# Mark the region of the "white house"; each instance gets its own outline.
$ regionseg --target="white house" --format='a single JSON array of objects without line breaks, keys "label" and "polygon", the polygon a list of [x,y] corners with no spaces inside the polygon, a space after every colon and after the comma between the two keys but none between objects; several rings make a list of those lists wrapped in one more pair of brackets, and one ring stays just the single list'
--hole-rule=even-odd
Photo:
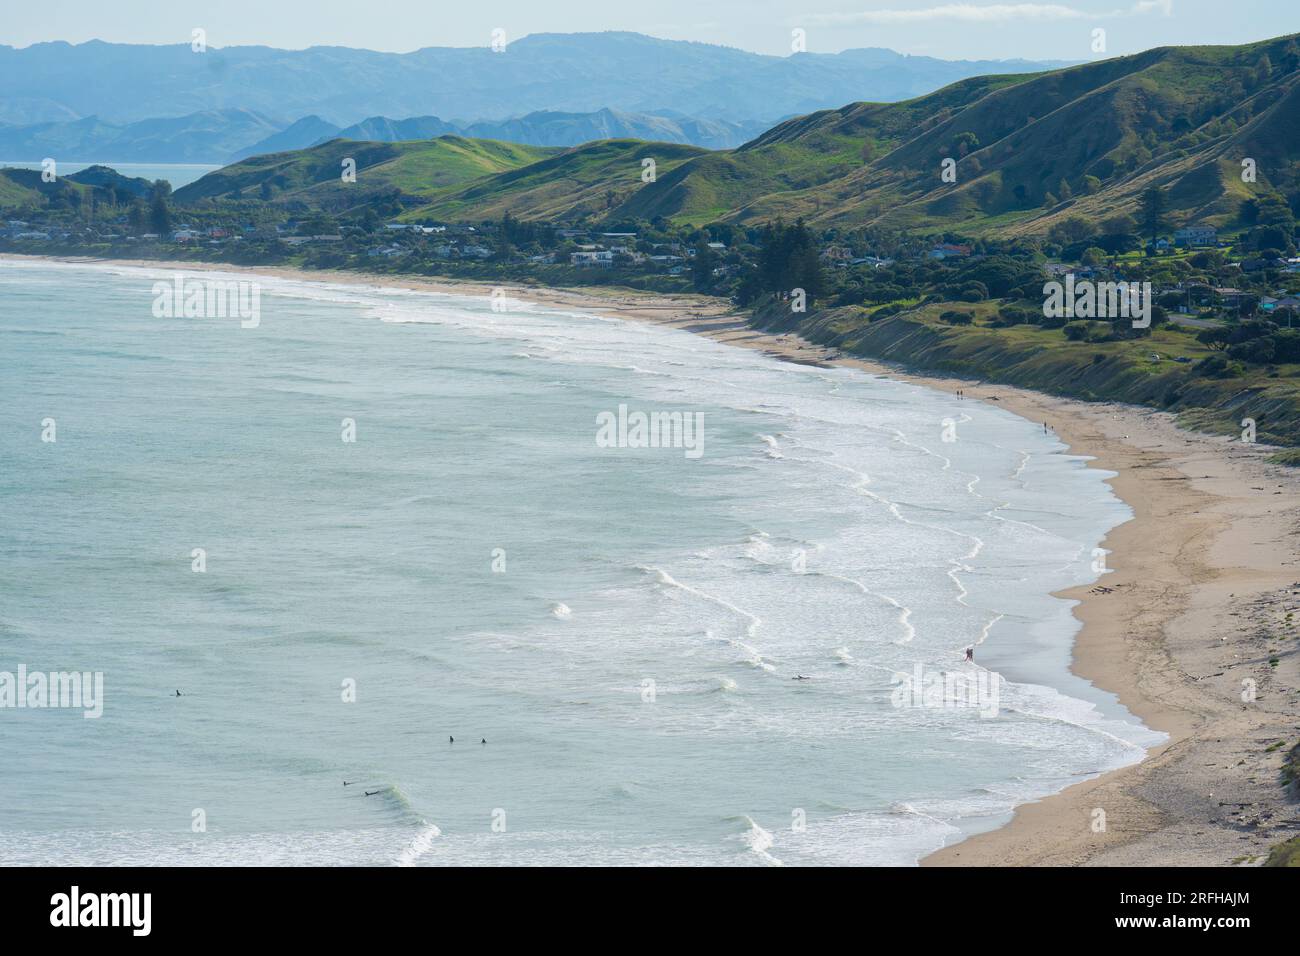
[{"label": "white house", "polygon": [[1189,226],[1177,230],[1174,235],[1175,244],[1179,246],[1197,247],[1210,246],[1217,246],[1217,231],[1214,227],[1202,226]]},{"label": "white house", "polygon": [[598,250],[594,251],[581,251],[571,253],[570,258],[572,265],[583,267],[609,267],[613,265],[613,252],[606,250]]}]

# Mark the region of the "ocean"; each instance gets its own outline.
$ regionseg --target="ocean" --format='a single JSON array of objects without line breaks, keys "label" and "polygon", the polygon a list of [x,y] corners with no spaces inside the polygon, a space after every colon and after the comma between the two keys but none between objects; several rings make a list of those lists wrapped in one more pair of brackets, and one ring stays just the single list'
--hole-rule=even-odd
[{"label": "ocean", "polygon": [[1104,577],[1103,535],[1131,515],[1096,470],[1036,424],[996,408],[852,369],[801,366],[664,327],[550,309],[521,301],[256,276],[257,322],[157,308],[172,270],[0,259],[0,672],[102,674],[101,716],[80,706],[6,706],[0,682],[0,864],[633,865],[905,865],[968,834],[1004,824],[1014,806],[1130,763],[1163,738],[1067,668],[1078,625],[1057,590]]}]

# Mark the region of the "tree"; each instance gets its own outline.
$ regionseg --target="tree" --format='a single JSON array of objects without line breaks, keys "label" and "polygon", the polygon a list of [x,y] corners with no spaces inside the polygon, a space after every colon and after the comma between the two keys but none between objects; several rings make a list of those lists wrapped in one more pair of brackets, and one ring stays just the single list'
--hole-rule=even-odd
[{"label": "tree", "polygon": [[713,270],[716,266],[717,256],[709,246],[704,236],[695,245],[695,254],[692,263],[692,282],[696,291],[703,292],[707,291],[713,284]]},{"label": "tree", "polygon": [[954,138],[950,148],[959,157],[964,157],[970,152],[977,151],[980,147],[980,141],[974,132],[966,131]]},{"label": "tree", "polygon": [[1257,87],[1262,86],[1268,82],[1271,77],[1273,68],[1270,58],[1266,54],[1261,57],[1252,73],[1252,79],[1253,85]]},{"label": "tree", "polygon": [[1137,223],[1132,216],[1122,213],[1107,218],[1101,222],[1101,233],[1105,235],[1120,235],[1132,233],[1137,229]]},{"label": "tree", "polygon": [[149,221],[153,231],[161,236],[166,235],[172,231],[172,224],[170,212],[166,199],[166,195],[161,191],[155,190],[150,204]]},{"label": "tree", "polygon": [[1156,242],[1165,225],[1166,205],[1166,198],[1164,192],[1156,186],[1152,186],[1143,193],[1140,200],[1140,223],[1144,231],[1144,235],[1149,237],[1152,243]]},{"label": "tree", "polygon": [[765,228],[760,238],[761,252],[759,258],[759,280],[764,290],[788,293],[795,288],[803,289],[810,304],[825,288],[817,248],[812,236],[801,218],[793,225],[787,225],[779,219]]},{"label": "tree", "polygon": [[1090,237],[1096,232],[1091,222],[1079,216],[1071,216],[1054,224],[1049,231],[1049,237],[1053,242],[1066,243],[1076,242]]}]

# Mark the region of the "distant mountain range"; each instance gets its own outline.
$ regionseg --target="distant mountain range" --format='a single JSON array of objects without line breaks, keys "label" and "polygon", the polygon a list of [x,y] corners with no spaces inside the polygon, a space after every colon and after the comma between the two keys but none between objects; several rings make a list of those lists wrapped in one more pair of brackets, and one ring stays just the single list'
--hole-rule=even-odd
[{"label": "distant mountain range", "polygon": [[457,124],[433,116],[396,119],[376,115],[343,129],[313,114],[285,126],[252,110],[228,109],[201,112],[181,117],[112,125],[96,117],[64,122],[0,127],[0,160],[35,162],[48,156],[72,162],[85,161],[223,164],[256,155],[303,148],[335,138],[377,142],[420,140],[450,134],[536,145],[570,146],[601,139],[630,138],[689,144],[718,149],[735,147],[763,132],[769,124],[634,113],[604,109],[589,114],[541,111],[510,120]]},{"label": "distant mountain range", "polygon": [[231,161],[246,145],[272,137],[283,129],[283,125],[260,113],[242,108],[205,111],[175,118],[150,119],[128,124],[110,123],[95,116],[64,122],[50,122],[21,126],[0,126],[0,160],[33,162],[49,157],[65,162],[222,163]]},{"label": "distant mountain range", "polygon": [[627,112],[605,108],[591,113],[539,111],[514,119],[463,124],[447,122],[435,116],[395,120],[380,115],[339,130],[317,116],[306,117],[286,129],[237,152],[234,159],[314,145],[336,138],[358,141],[391,142],[427,139],[448,135],[507,141],[527,145],[550,146],[572,146],[603,139],[628,138],[695,145],[711,149],[735,148],[765,131],[769,123],[695,119],[690,117]]},{"label": "distant mountain range", "polygon": [[1038,71],[1064,64],[1021,61],[948,61],[875,49],[778,57],[700,43],[664,40],[631,32],[534,34],[508,44],[503,53],[481,48],[427,48],[403,55],[329,46],[290,51],[263,47],[228,47],[195,54],[187,43],[167,46],[52,42],[20,48],[0,46],[0,123],[23,126],[97,118],[102,123],[119,126],[159,118],[240,110],[275,119],[266,136],[300,117],[315,116],[342,129],[366,117],[444,117],[460,131],[471,123],[500,121],[542,111],[587,114],[603,111],[769,124],[782,118],[860,100],[895,101],[924,94],[960,79],[981,74]]},{"label": "distant mountain range", "polygon": [[[1042,233],[1071,215],[1094,222],[1137,211],[1140,194],[1154,185],[1164,190],[1172,223],[1239,224],[1245,199],[1272,199],[1300,210],[1300,47],[1292,36],[1241,46],[1166,48],[1032,76],[1006,75],[965,79],[930,95],[895,104],[859,103],[786,121],[737,149],[717,151],[631,139],[609,139],[566,149],[518,146],[455,136],[414,143],[357,143],[341,140],[246,161],[211,174],[176,192],[179,202],[255,194],[348,214],[378,197],[385,210],[410,220],[478,221],[510,215],[523,219],[613,223],[660,217],[682,223],[757,222],[801,216],[819,225],[879,225],[917,231],[1010,235]],[[340,161],[347,156],[357,160],[357,184],[340,183]],[[644,158],[655,159],[658,175],[649,183],[640,178]],[[941,177],[945,159],[955,159],[955,182]],[[1242,181],[1246,159],[1258,181]]]}]

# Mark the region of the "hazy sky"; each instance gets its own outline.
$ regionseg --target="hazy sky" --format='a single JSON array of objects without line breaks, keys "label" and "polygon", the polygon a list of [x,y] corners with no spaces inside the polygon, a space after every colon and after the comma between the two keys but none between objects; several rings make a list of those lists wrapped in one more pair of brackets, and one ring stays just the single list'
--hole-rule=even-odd
[{"label": "hazy sky", "polygon": [[289,48],[338,45],[403,52],[425,46],[487,46],[494,28],[502,28],[510,41],[531,33],[630,30],[666,38],[697,40],[783,56],[791,51],[791,30],[804,29],[809,52],[836,52],[848,48],[875,46],[951,59],[1091,59],[1092,29],[1105,28],[1108,54],[1123,54],[1168,44],[1232,44],[1300,31],[1300,0],[1060,0],[1045,2],[974,0],[611,0],[483,0],[471,3],[442,0],[132,0],[48,0],[40,2],[5,1],[0,26],[0,43],[19,47],[50,39],[80,42],[94,38],[119,42],[188,44],[193,27],[203,27],[211,46],[256,44]]}]

